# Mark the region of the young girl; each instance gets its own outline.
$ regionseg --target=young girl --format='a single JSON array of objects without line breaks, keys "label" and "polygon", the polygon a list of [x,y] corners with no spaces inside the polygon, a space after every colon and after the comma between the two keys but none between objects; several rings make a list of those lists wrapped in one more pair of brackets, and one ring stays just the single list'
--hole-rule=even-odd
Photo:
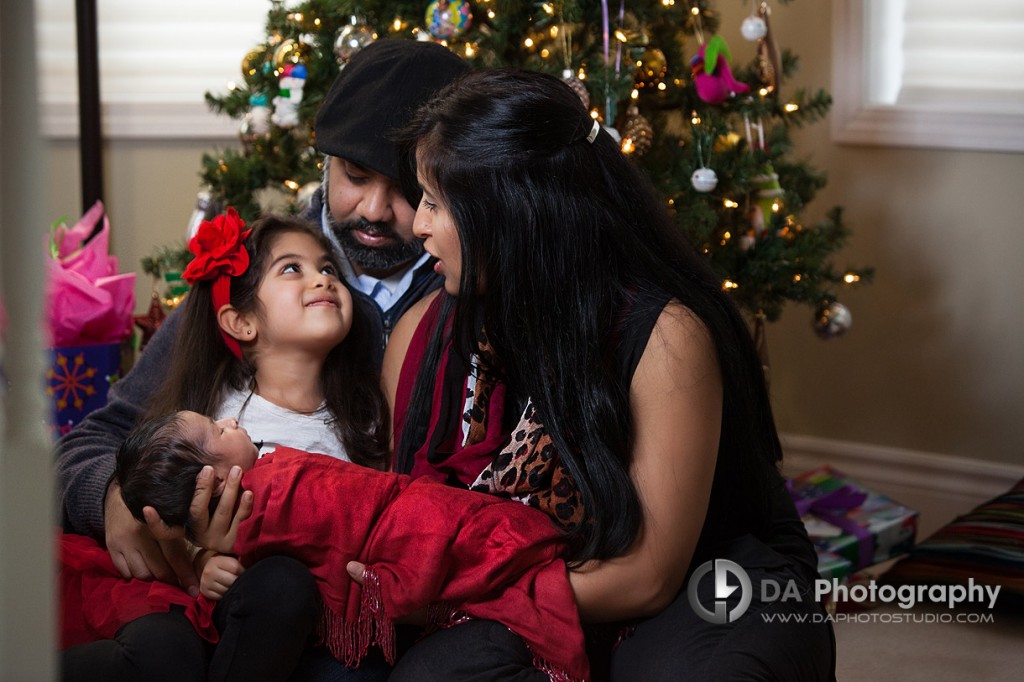
[{"label": "young girl", "polygon": [[[249,232],[232,207],[224,215],[203,223],[188,247],[196,255],[183,275],[193,286],[186,299],[167,382],[155,394],[148,415],[170,414],[183,409],[233,418],[250,429],[264,455],[285,444],[379,469],[386,465],[388,412],[377,382],[371,350],[374,346],[365,317],[339,278],[329,243],[318,229],[297,218],[270,216],[260,219]],[[279,558],[258,563],[246,572],[234,557],[201,553],[196,557],[203,596],[221,601],[213,615],[222,636],[209,665],[209,679],[285,677],[294,668],[315,622],[316,594],[306,568],[294,560]],[[150,627],[151,618],[139,618],[120,633],[122,656],[97,652],[101,647],[79,648],[64,653],[64,671],[96,678],[113,669],[139,673],[135,661],[160,658],[129,653],[151,645],[128,646],[125,642],[175,642],[161,635],[170,630],[166,617]],[[179,633],[191,625],[181,617],[176,623]]]},{"label": "young girl", "polygon": [[379,391],[371,355],[372,343],[363,310],[355,307],[348,289],[340,280],[329,242],[320,231],[300,219],[271,216],[256,222],[250,236],[231,207],[226,214],[202,226],[191,247],[197,254],[183,275],[194,286],[185,301],[184,319],[177,339],[168,380],[151,405],[149,416],[186,409],[220,418],[233,417],[248,430],[264,455],[280,444],[330,455],[382,470],[387,457],[387,409]]}]

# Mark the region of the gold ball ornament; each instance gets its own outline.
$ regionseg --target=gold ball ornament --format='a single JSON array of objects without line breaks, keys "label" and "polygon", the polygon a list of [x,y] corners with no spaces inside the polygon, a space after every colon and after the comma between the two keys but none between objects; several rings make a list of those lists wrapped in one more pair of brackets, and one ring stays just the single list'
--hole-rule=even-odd
[{"label": "gold ball ornament", "polygon": [[624,153],[633,154],[638,157],[645,155],[651,148],[653,141],[653,128],[646,118],[641,115],[636,104],[631,104],[627,111],[627,117],[622,129],[622,149]]},{"label": "gold ball ornament", "polygon": [[664,53],[660,49],[649,47],[644,49],[638,61],[637,70],[635,77],[636,82],[644,87],[656,87],[659,82],[663,79],[667,71],[667,61]]},{"label": "gold ball ornament", "polygon": [[260,48],[255,48],[248,53],[243,59],[241,66],[241,71],[244,78],[247,79],[256,75],[262,67],[264,63],[265,52]]},{"label": "gold ball ornament", "polygon": [[307,64],[311,53],[311,49],[309,45],[299,40],[289,38],[281,42],[275,49],[273,55],[273,63],[277,69],[282,69],[289,64]]}]

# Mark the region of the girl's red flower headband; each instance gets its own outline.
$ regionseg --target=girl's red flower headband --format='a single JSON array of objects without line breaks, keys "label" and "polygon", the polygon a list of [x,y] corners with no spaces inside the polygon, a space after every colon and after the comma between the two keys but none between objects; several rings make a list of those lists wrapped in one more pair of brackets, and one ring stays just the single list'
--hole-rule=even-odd
[{"label": "girl's red flower headband", "polygon": [[[224,306],[230,304],[230,278],[242,274],[247,270],[250,260],[249,255],[242,242],[250,235],[252,229],[243,231],[245,224],[233,207],[228,207],[224,214],[217,216],[211,221],[203,221],[188,245],[189,250],[196,256],[185,269],[182,278],[190,284],[205,280],[213,280],[212,293],[214,315]],[[242,352],[238,341],[221,329],[221,333],[227,346],[236,357],[242,360]]]}]

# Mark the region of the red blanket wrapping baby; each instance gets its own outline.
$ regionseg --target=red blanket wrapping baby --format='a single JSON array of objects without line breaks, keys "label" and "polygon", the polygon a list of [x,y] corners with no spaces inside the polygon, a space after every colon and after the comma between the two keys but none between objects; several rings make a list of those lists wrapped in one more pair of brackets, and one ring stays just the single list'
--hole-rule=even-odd
[{"label": "red blanket wrapping baby", "polygon": [[[323,611],[319,634],[335,656],[350,665],[360,660],[371,644],[379,644],[390,658],[394,650],[392,620],[428,606],[437,626],[462,616],[497,620],[524,638],[534,655],[537,666],[554,679],[587,679],[589,672],[578,615],[564,562],[559,557],[558,532],[545,514],[523,505],[425,480],[379,472],[328,457],[280,448],[243,475],[243,486],[254,492],[255,510],[240,527],[235,549],[244,566],[269,555],[293,555],[310,567],[322,595]],[[64,627],[80,627],[84,617],[67,613],[69,603],[83,604],[73,580],[62,579],[65,603]],[[202,635],[208,636],[211,605],[200,597],[197,607],[188,612]],[[349,578],[345,566],[352,559],[368,565],[363,588]],[[84,611],[90,611],[94,598],[86,594]],[[140,588],[133,598],[153,600]]]}]

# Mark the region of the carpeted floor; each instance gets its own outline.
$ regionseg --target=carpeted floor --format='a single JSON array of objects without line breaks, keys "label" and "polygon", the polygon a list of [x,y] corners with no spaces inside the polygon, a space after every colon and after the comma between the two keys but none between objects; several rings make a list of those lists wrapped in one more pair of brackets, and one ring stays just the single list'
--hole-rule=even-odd
[{"label": "carpeted floor", "polygon": [[993,622],[936,622],[952,613],[947,610],[919,606],[907,612],[892,604],[882,607],[853,614],[838,614],[835,627],[837,643],[837,679],[841,682],[896,680],[903,682],[1008,682],[1024,679],[1024,613],[999,610],[992,612],[955,612],[954,618],[973,619],[991,616]]}]

